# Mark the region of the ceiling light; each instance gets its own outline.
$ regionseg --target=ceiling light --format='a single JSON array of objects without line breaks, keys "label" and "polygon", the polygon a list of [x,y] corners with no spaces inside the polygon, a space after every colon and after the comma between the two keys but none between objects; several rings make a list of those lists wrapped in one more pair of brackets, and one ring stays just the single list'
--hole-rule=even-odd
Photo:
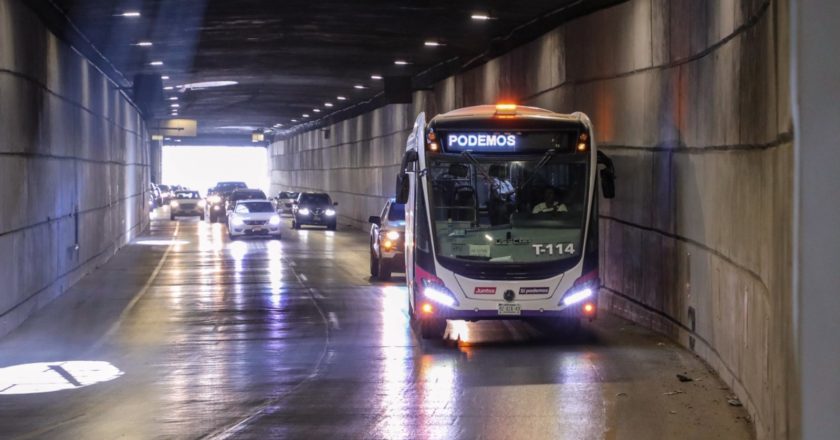
[{"label": "ceiling light", "polygon": [[163,140],[169,141],[172,139],[169,137],[167,137]]},{"label": "ceiling light", "polygon": [[326,107],[333,107],[334,104],[330,102],[325,102],[324,105]]},{"label": "ceiling light", "polygon": [[382,76],[378,75],[371,75],[370,78],[374,80],[382,80],[383,78]]},{"label": "ceiling light", "polygon": [[310,116],[309,114],[304,114],[306,113],[302,114],[302,117],[307,118],[311,117]]},{"label": "ceiling light", "polygon": [[314,108],[316,109],[311,110],[316,113],[320,113],[321,111],[320,109]]},{"label": "ceiling light", "polygon": [[396,65],[405,65],[410,64],[407,61],[403,60],[395,60],[394,63]]},{"label": "ceiling light", "polygon": [[283,124],[279,123],[278,123],[273,126],[276,128],[278,128],[283,126]]},{"label": "ceiling light", "polygon": [[181,140],[182,139],[176,139],[175,142],[179,142],[180,144]]},{"label": "ceiling light", "polygon": [[136,46],[145,47],[149,47],[153,46],[153,43],[150,41],[141,41],[135,44]]},{"label": "ceiling light", "polygon": [[228,86],[236,85],[239,83],[236,81],[207,81],[205,82],[201,82],[185,84],[178,87],[181,87],[185,89],[198,90],[209,88],[221,87]]},{"label": "ceiling light", "polygon": [[291,122],[295,122],[295,123],[299,121],[296,119],[291,119]]},{"label": "ceiling light", "polygon": [[149,63],[149,65],[154,66],[162,66],[164,63],[161,61],[153,61]]},{"label": "ceiling light", "polygon": [[476,20],[482,20],[480,21],[490,20],[491,18],[488,14],[484,13],[475,13],[471,15],[471,19]]},{"label": "ceiling light", "polygon": [[425,41],[424,44],[424,46],[431,47],[435,47],[442,46],[442,43],[435,41]]},{"label": "ceiling light", "polygon": [[126,17],[131,17],[133,18],[142,16],[140,15],[142,14],[138,11],[125,11],[124,13],[120,14],[121,16]]},{"label": "ceiling light", "polygon": [[161,79],[164,80],[169,80],[170,78],[169,76],[165,75],[161,76]]},{"label": "ceiling light", "polygon": [[354,88],[357,89],[365,89],[366,87],[362,85],[358,84],[354,85]]},{"label": "ceiling light", "polygon": [[337,96],[337,100],[343,101],[347,99],[346,97],[342,96]]},{"label": "ceiling light", "polygon": [[178,99],[178,97],[169,97],[168,99],[171,101],[177,101]]},{"label": "ceiling light", "polygon": [[177,103],[174,103],[170,105],[170,107],[174,108],[178,108],[181,106]]},{"label": "ceiling light", "polygon": [[164,87],[164,90],[168,90],[169,91],[174,90],[174,87],[172,86],[168,86]]}]

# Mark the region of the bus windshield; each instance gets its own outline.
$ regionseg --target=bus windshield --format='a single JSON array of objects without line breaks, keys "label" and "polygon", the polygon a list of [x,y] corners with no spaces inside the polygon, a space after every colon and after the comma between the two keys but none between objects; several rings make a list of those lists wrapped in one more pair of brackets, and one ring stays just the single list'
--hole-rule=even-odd
[{"label": "bus windshield", "polygon": [[430,215],[436,251],[439,257],[459,260],[485,261],[489,263],[543,263],[580,257],[585,219],[588,175],[587,159],[576,155],[536,156],[516,159],[508,157],[473,157],[467,153],[459,155],[441,155],[431,160],[428,168]]}]

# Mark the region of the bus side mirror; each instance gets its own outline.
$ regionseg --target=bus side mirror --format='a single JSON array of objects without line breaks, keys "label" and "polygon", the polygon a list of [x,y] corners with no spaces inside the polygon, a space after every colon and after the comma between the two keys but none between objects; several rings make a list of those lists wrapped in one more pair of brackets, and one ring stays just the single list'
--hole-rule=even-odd
[{"label": "bus side mirror", "polygon": [[615,197],[615,174],[613,162],[607,155],[600,151],[597,154],[598,165],[603,165],[603,168],[599,172],[603,197],[607,199],[611,199]]},{"label": "bus side mirror", "polygon": [[408,199],[409,191],[409,178],[408,174],[404,172],[400,172],[397,176],[396,181],[395,199],[396,203],[403,204],[407,203]]}]

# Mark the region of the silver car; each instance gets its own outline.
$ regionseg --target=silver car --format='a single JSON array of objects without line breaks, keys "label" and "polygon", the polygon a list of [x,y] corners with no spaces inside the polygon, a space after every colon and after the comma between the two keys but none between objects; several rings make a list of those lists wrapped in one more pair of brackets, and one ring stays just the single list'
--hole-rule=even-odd
[{"label": "silver car", "polygon": [[393,272],[405,272],[404,247],[405,223],[405,205],[396,203],[395,199],[389,199],[379,216],[372,216],[368,218],[371,224],[370,235],[370,269],[371,277],[381,280],[389,280]]}]

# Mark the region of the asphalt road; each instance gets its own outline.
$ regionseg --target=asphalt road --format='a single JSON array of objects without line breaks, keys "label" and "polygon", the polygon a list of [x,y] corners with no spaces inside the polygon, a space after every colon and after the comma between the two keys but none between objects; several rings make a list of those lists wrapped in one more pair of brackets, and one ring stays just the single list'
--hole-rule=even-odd
[{"label": "asphalt road", "polygon": [[[186,220],[171,222],[164,216],[153,222],[150,233],[127,246],[109,261],[0,342],[0,438],[122,439],[269,438],[612,439],[737,439],[754,437],[745,410],[727,404],[728,389],[697,358],[658,335],[605,313],[575,336],[563,336],[522,322],[449,322],[449,341],[422,341],[408,323],[406,291],[399,278],[388,284],[369,280],[367,236],[359,231],[285,230],[282,239],[229,241],[222,225]],[[695,379],[680,383],[677,372]]]}]

